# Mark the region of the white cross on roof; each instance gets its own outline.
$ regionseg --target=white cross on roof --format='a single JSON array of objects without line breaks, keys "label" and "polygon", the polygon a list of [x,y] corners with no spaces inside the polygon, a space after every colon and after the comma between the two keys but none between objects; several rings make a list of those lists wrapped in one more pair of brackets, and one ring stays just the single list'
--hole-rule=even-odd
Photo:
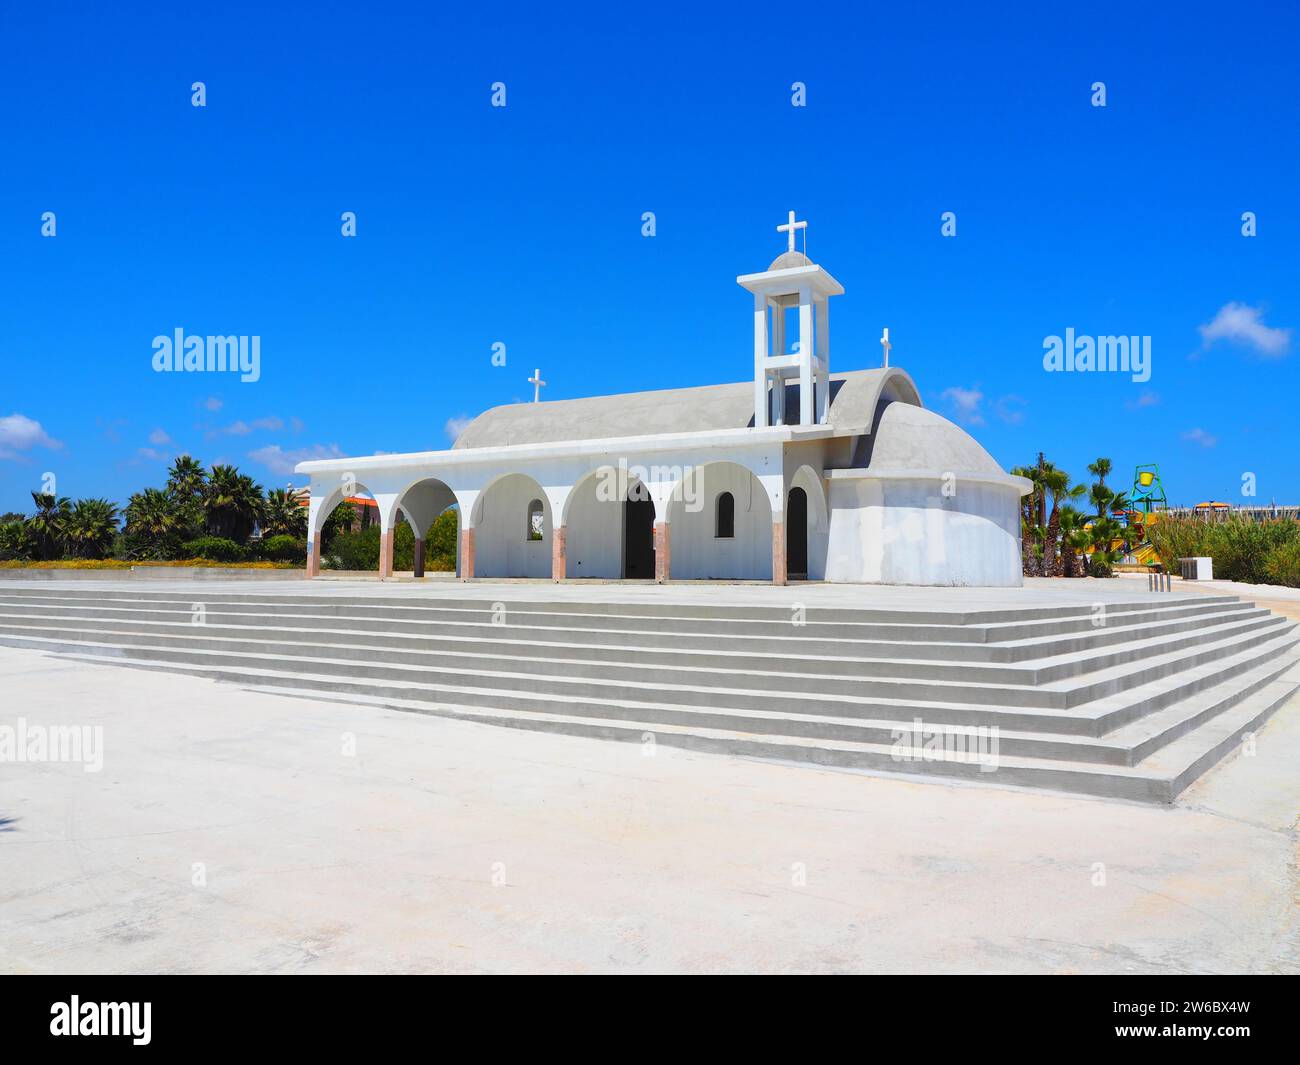
[{"label": "white cross on roof", "polygon": [[806,229],[808,224],[807,221],[800,221],[796,222],[796,214],[792,209],[788,214],[788,220],[787,224],[776,227],[778,232],[786,232],[788,235],[788,250],[792,252],[796,250],[795,245],[796,231],[800,229]]}]

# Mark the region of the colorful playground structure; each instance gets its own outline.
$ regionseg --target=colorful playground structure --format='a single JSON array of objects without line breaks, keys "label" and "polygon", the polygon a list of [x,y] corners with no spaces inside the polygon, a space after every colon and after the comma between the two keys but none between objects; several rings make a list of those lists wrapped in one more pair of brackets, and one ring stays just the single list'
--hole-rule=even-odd
[{"label": "colorful playground structure", "polygon": [[1158,464],[1139,464],[1135,470],[1133,485],[1125,504],[1112,513],[1125,529],[1124,534],[1112,543],[1112,550],[1126,549],[1125,561],[1145,566],[1157,564],[1159,560],[1146,531],[1159,520],[1162,514],[1168,510],[1168,500],[1160,478]]}]

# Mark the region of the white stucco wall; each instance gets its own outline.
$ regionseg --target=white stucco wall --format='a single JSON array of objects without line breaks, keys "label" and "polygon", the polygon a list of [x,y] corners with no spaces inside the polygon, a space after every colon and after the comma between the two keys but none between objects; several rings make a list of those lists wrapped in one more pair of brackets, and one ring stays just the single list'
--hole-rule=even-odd
[{"label": "white stucco wall", "polygon": [[830,481],[830,530],[826,575],[828,581],[951,586],[1019,586],[1023,583],[1020,555],[1019,516],[1019,489],[1013,485],[964,480],[957,475],[954,495],[944,496],[939,478],[879,479],[863,476],[832,477]]},{"label": "white stucco wall", "polygon": [[[487,577],[525,577],[546,578],[551,576],[552,514],[546,496],[536,482],[524,475],[510,474],[494,482],[478,500],[476,508],[475,575]],[[526,538],[529,504],[535,498],[543,502],[544,530],[542,541],[530,541]]]},{"label": "white stucco wall", "polygon": [[618,579],[623,576],[624,508],[620,502],[613,500],[599,500],[597,490],[598,478],[592,477],[578,485],[569,499],[565,545],[567,558],[566,576],[570,578],[593,578]]},{"label": "white stucco wall", "polygon": [[[707,465],[701,474],[700,509],[693,512],[685,501],[673,501],[669,508],[671,528],[671,571],[673,579],[743,579],[770,580],[772,572],[772,512],[762,486],[748,470],[727,462]],[[735,499],[735,537],[728,539],[715,538],[716,499],[721,493],[730,491]]]}]

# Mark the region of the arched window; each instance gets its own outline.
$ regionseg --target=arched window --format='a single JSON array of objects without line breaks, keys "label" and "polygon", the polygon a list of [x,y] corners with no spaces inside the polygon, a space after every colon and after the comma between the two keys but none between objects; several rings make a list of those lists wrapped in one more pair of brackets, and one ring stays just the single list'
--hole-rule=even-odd
[{"label": "arched window", "polygon": [[716,513],[715,538],[734,538],[735,510],[734,496],[727,491],[718,496],[716,504]]},{"label": "arched window", "polygon": [[535,499],[529,503],[527,514],[526,540],[533,541],[541,541],[544,537],[544,508],[541,500]]}]

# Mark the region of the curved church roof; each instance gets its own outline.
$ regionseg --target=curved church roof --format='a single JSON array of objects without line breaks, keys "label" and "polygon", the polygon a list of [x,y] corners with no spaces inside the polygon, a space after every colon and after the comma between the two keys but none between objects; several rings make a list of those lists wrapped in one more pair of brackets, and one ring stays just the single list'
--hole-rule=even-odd
[{"label": "curved church roof", "polygon": [[[453,449],[475,448],[723,430],[745,428],[754,424],[754,384],[748,382],[493,407],[474,419],[457,438]],[[835,430],[869,432],[881,401],[922,408],[919,393],[908,374],[895,367],[831,374],[830,424]],[[787,385],[786,411],[799,411],[798,385]]]},{"label": "curved church roof", "polygon": [[852,467],[873,470],[899,471],[906,470],[948,471],[965,474],[1006,474],[1001,466],[978,442],[961,428],[933,411],[917,406],[894,402],[881,402],[871,434],[860,440]]}]

